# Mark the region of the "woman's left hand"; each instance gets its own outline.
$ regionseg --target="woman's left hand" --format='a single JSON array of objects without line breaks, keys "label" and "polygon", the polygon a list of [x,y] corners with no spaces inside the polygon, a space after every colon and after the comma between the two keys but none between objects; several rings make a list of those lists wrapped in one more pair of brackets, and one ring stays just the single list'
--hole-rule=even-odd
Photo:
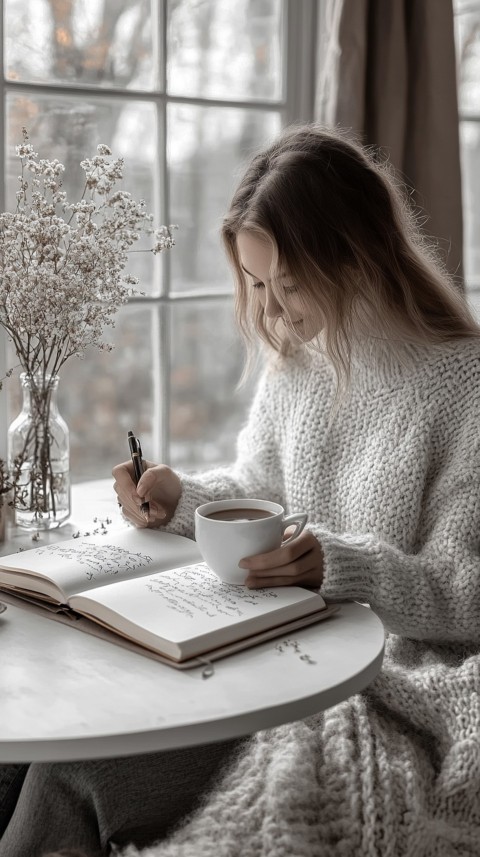
[{"label": "woman's left hand", "polygon": [[256,588],[293,585],[311,587],[319,587],[323,580],[323,570],[324,566],[323,553],[320,543],[311,532],[305,530],[295,539],[287,545],[266,553],[260,554],[245,558],[239,563],[240,567],[247,569],[249,573],[245,581],[247,588]]}]

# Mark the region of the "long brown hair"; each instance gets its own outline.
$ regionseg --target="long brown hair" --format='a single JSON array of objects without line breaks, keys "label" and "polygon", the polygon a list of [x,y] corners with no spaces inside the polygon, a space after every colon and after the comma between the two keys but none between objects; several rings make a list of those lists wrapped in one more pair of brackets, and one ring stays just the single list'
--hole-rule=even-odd
[{"label": "long brown hair", "polygon": [[293,339],[273,320],[267,318],[247,281],[240,263],[236,239],[240,230],[246,230],[273,244],[275,256],[271,287],[275,288],[275,272],[286,271],[298,287],[308,313],[317,314],[324,347],[337,375],[337,392],[349,384],[353,343],[366,339],[380,339],[401,356],[402,347],[409,344],[437,344],[463,337],[480,336],[480,327],[459,288],[441,263],[434,245],[424,237],[404,192],[390,167],[340,129],[328,130],[314,123],[288,127],[274,143],[253,158],[238,186],[223,222],[222,238],[236,278],[235,306],[238,323],[249,345],[256,334],[281,355],[290,352]]}]

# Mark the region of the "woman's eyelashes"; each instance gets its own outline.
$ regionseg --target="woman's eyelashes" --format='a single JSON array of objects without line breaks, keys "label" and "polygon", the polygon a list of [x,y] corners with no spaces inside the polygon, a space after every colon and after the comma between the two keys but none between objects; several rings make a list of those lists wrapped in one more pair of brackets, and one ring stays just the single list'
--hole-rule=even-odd
[{"label": "woman's eyelashes", "polygon": [[[290,294],[298,291],[298,287],[295,285],[290,285],[286,286],[283,286],[284,295],[285,294]],[[254,288],[264,288],[264,283],[260,281],[257,281],[252,284],[253,289]]]}]

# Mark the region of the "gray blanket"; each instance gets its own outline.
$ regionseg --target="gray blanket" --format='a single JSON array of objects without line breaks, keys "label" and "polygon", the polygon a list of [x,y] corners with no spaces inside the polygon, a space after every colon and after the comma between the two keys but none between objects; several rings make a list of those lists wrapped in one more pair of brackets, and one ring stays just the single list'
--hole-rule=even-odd
[{"label": "gray blanket", "polygon": [[213,792],[206,796],[201,808],[164,842],[140,851],[133,848],[122,851],[123,857],[297,857],[472,857],[480,855],[480,656],[467,648],[414,644],[393,635],[388,638],[384,666],[378,678],[362,693],[315,717],[254,735]]}]

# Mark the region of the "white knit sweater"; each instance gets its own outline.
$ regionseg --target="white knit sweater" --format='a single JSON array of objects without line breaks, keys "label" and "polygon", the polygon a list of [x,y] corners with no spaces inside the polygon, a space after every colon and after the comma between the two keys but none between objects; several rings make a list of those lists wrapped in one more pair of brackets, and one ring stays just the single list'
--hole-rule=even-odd
[{"label": "white knit sweater", "polygon": [[330,855],[397,857],[480,855],[480,565],[480,342],[468,340],[441,346],[408,348],[408,360],[400,363],[378,346],[365,347],[356,357],[350,393],[328,429],[334,384],[333,370],[325,357],[307,351],[268,369],[262,378],[246,424],[240,434],[236,464],[196,476],[182,475],[183,495],[169,529],[193,537],[194,507],[207,500],[226,497],[261,497],[281,502],[289,512],[308,511],[310,529],[322,544],[325,558],[324,595],[329,598],[367,601],[383,620],[388,636],[383,672],[365,692],[316,717],[255,735],[205,806],[168,841],[141,853],[158,857],[312,857]]}]

